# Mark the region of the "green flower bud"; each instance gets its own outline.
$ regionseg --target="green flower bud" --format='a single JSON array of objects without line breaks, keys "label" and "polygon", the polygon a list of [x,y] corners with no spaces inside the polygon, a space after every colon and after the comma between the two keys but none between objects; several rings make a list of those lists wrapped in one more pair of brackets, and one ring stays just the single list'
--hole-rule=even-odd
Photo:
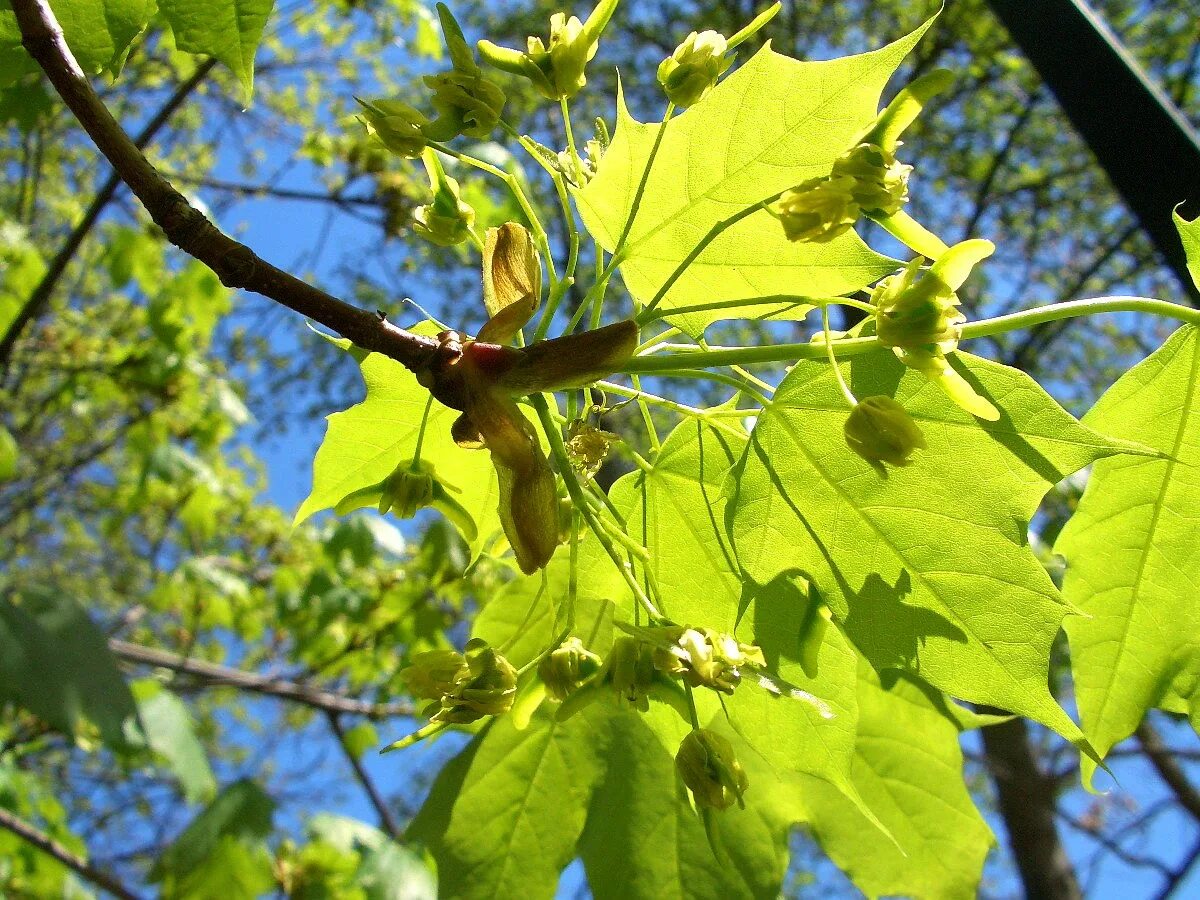
[{"label": "green flower bud", "polygon": [[384,100],[366,101],[358,99],[364,110],[363,120],[367,130],[391,151],[406,158],[417,158],[428,143],[422,129],[428,124],[427,118],[414,108],[398,100]]},{"label": "green flower bud", "polygon": [[733,56],[727,56],[728,46],[725,37],[717,32],[711,30],[700,33],[692,32],[658,68],[657,78],[669,100],[679,106],[692,106],[704,97],[716,84],[720,77],[733,62]]},{"label": "green flower bud", "polygon": [[434,92],[431,101],[439,117],[423,129],[425,136],[431,140],[446,141],[461,135],[484,139],[490,136],[499,122],[506,99],[502,90],[479,72],[470,73],[457,70],[452,70],[423,78],[424,84]]},{"label": "green flower bud", "polygon": [[434,722],[454,724],[466,724],[488,715],[502,715],[510,710],[516,696],[517,673],[515,668],[482,639],[475,638],[468,642],[465,649],[466,671],[460,671],[453,689],[441,696],[441,709],[431,717]]},{"label": "green flower bud", "polygon": [[587,479],[593,478],[607,458],[613,445],[620,440],[618,435],[598,429],[581,420],[575,420],[569,425],[565,447],[573,469]]},{"label": "green flower bud", "polygon": [[826,243],[842,235],[852,227],[859,217],[861,209],[854,197],[856,180],[849,176],[814,178],[785,193],[770,209],[783,225],[785,234],[790,241]]},{"label": "green flower bud", "polygon": [[845,422],[844,429],[845,440],[852,450],[881,471],[884,462],[898,467],[908,465],[913,451],[919,448],[924,450],[927,446],[921,430],[899,402],[882,394],[865,398],[858,402]]},{"label": "green flower bud", "polygon": [[460,678],[468,673],[466,660],[463,654],[450,650],[438,650],[420,653],[415,655],[408,666],[400,671],[400,677],[414,697],[440,702],[444,696],[453,692]]},{"label": "green flower bud", "polygon": [[852,193],[855,202],[865,211],[888,215],[895,214],[908,200],[908,180],[913,167],[899,163],[893,153],[873,144],[862,143],[849,150],[836,160],[832,168],[831,177],[849,176],[855,181]]},{"label": "green flower bud", "polygon": [[675,758],[676,768],[685,785],[692,793],[697,805],[726,810],[736,802],[744,808],[743,795],[749,786],[748,777],[736,758],[731,743],[713,730],[701,728],[690,732],[682,741]]},{"label": "green flower bud", "polygon": [[481,57],[493,66],[528,78],[542,95],[551,100],[571,99],[586,85],[585,66],[596,54],[600,35],[615,10],[618,0],[600,0],[585,24],[575,16],[557,13],[551,17],[549,47],[538,37],[528,37],[526,52],[501,47],[489,41],[480,41],[478,47]]},{"label": "green flower bud", "polygon": [[920,273],[923,258],[917,257],[899,272],[880,281],[872,293],[871,302],[877,309],[876,318],[877,334],[882,345],[893,348],[920,348],[947,343],[950,350],[957,344],[965,317],[958,311],[959,299],[951,288],[930,272]]},{"label": "green flower bud", "polygon": [[667,674],[681,678],[692,687],[705,687],[731,695],[740,682],[742,666],[749,665],[765,666],[765,660],[760,649],[755,645],[739,643],[734,637],[705,627],[691,628],[676,627],[655,630],[671,640],[667,645],[659,644],[654,655],[656,667]]},{"label": "green flower bud", "polygon": [[601,658],[585,648],[579,638],[573,636],[541,660],[538,669],[538,674],[545,686],[548,694],[557,701],[563,701],[598,675],[603,665]]},{"label": "green flower bud", "polygon": [[427,148],[422,156],[434,195],[433,203],[416,208],[413,218],[413,231],[438,246],[454,246],[468,239],[475,219],[475,212],[471,206],[461,200],[458,181],[446,175],[435,153]]},{"label": "green flower bud", "polygon": [[619,636],[615,640],[606,664],[608,682],[620,697],[645,713],[649,707],[647,695],[655,680],[656,672],[652,648],[644,642],[628,636]]}]

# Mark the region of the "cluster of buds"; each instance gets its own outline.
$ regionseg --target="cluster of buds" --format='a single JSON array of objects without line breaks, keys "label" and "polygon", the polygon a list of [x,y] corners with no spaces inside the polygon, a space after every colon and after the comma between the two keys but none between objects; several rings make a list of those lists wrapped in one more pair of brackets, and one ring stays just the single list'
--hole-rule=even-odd
[{"label": "cluster of buds", "polygon": [[927,269],[921,269],[925,259],[919,257],[895,275],[882,279],[873,291],[871,302],[876,308],[876,328],[880,343],[893,349],[904,364],[917,370],[939,386],[956,404],[977,417],[993,421],[999,418],[999,413],[989,401],[977,394],[971,386],[947,361],[946,355],[956,349],[965,317],[959,309],[961,301],[956,293],[976,265],[994,252],[994,244],[985,240],[974,239],[962,242],[948,249]]},{"label": "cluster of buds", "polygon": [[743,667],[764,667],[766,663],[760,648],[754,645],[741,643],[731,636],[703,626],[695,627],[673,625],[636,627],[618,623],[620,627],[637,641],[652,648],[651,663],[656,670],[670,677],[680,678],[691,687],[706,687],[725,694],[732,694],[740,682]]},{"label": "cluster of buds", "polygon": [[918,79],[899,93],[851,143],[850,147],[834,161],[828,175],[812,178],[783,194],[769,209],[781,221],[787,238],[793,241],[828,242],[847,232],[863,214],[884,218],[895,215],[908,200],[908,182],[913,167],[898,162],[895,154],[902,133],[915,119],[927,101],[948,87],[951,75],[944,70],[936,70]]},{"label": "cluster of buds", "polygon": [[548,47],[540,37],[528,37],[525,52],[500,46],[486,40],[479,41],[478,47],[481,57],[494,67],[527,78],[544,97],[551,100],[568,99],[575,96],[586,84],[585,68],[587,63],[596,55],[600,36],[616,8],[617,0],[601,0],[586,21],[582,23],[578,17],[560,13],[552,14]]},{"label": "cluster of buds", "polygon": [[429,177],[433,198],[431,203],[417,208],[413,215],[413,231],[433,243],[445,247],[454,246],[467,240],[471,235],[475,219],[475,210],[462,200],[458,182],[446,174],[437,156],[432,150],[426,149],[421,156]]},{"label": "cluster of buds", "polygon": [[486,716],[502,715],[511,709],[516,695],[517,673],[515,668],[483,639],[475,638],[468,642],[462,654],[452,651],[432,651],[416,655],[408,666],[400,674],[414,697],[433,701],[423,712],[436,724],[468,724]]},{"label": "cluster of buds", "polygon": [[728,39],[716,31],[692,32],[658,68],[657,78],[668,99],[675,105],[689,107],[695,105],[714,88],[720,78],[734,61],[734,49],[765,26],[782,9],[782,4],[777,2],[758,16],[748,25]]},{"label": "cluster of buds", "polygon": [[893,152],[873,144],[862,143],[843,153],[834,163],[830,175],[811,179],[783,194],[770,210],[780,221],[789,240],[796,242],[828,242],[847,232],[864,212],[884,216],[895,214],[908,200],[908,179],[913,167],[899,163]]},{"label": "cluster of buds", "polygon": [[630,321],[521,348],[506,346],[535,313],[540,303],[541,265],[530,232],[515,222],[487,231],[483,254],[483,295],[489,318],[474,341],[454,331],[443,332],[428,366],[418,373],[418,380],[443,404],[462,413],[452,427],[452,437],[463,447],[488,449],[498,475],[500,520],[521,570],[528,575],[546,566],[559,542],[557,481],[533,426],[514,399],[531,393],[581,387],[609,374],[637,348],[637,327]]},{"label": "cluster of buds", "polygon": [[447,7],[438,2],[437,11],[452,64],[448,71],[424,77],[423,81],[432,92],[431,102],[438,116],[432,121],[412,106],[397,100],[359,101],[364,110],[364,122],[369,132],[391,151],[406,158],[417,158],[430,141],[446,141],[462,135],[483,139],[488,138],[499,122],[506,99],[502,90],[486,78],[474,58],[460,27]]},{"label": "cluster of buds", "polygon": [[748,777],[736,757],[731,743],[721,735],[709,729],[700,728],[690,732],[682,741],[675,757],[675,767],[686,787],[690,790],[697,805],[723,810],[736,803],[744,809],[743,796],[749,785]]},{"label": "cluster of buds", "polygon": [[911,455],[915,449],[925,449],[927,445],[920,429],[901,404],[885,394],[864,398],[855,405],[844,425],[845,440],[851,449],[882,473],[884,463],[896,466],[909,465]]}]

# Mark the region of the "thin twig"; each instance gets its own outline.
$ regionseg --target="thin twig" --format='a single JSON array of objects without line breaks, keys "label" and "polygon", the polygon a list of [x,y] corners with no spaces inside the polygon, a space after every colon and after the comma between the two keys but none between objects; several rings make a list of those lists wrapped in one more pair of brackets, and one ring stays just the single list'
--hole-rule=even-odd
[{"label": "thin twig", "polygon": [[338,713],[328,711],[327,715],[330,726],[351,767],[377,813],[382,827],[393,839],[399,839],[401,830],[391,809],[357,756],[347,744],[345,738],[345,732]]},{"label": "thin twig", "polygon": [[423,370],[431,364],[438,351],[438,342],[400,329],[377,314],[354,307],[258,257],[250,248],[227,235],[191,204],[153,167],[109,112],[74,59],[52,10],[46,0],[12,0],[11,5],[21,32],[24,46],[45,72],[57,91],[100,150],[172,243],[212,269],[226,286],[259,293],[337,332],[363,349],[383,353],[413,370]]},{"label": "thin twig", "polygon": [[56,841],[0,806],[0,826],[45,853],[49,855],[90,883],[123,900],[139,900],[138,896],[126,888],[107,873],[97,868]]},{"label": "thin twig", "polygon": [[1144,720],[1137,729],[1136,734],[1149,760],[1164,782],[1170,787],[1179,803],[1196,821],[1200,823],[1200,789],[1193,785],[1177,759],[1174,758],[1148,720]]},{"label": "thin twig", "polygon": [[407,703],[375,704],[310,685],[237,669],[181,656],[170,652],[113,639],[109,641],[109,649],[119,658],[131,663],[154,666],[189,675],[211,686],[227,686],[250,692],[292,701],[326,713],[340,713],[364,716],[373,719],[412,715],[414,709]]}]

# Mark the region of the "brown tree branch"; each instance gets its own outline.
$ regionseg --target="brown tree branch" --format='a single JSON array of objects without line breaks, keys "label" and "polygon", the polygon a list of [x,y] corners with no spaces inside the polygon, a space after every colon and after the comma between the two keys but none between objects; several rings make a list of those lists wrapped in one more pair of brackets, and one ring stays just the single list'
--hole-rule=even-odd
[{"label": "brown tree branch", "polygon": [[1079,900],[1081,893],[1076,875],[1060,838],[1055,822],[1057,799],[1053,784],[1039,769],[1030,746],[1027,722],[1017,718],[981,730],[987,765],[997,791],[997,806],[1008,833],[1008,843],[1017,866],[1026,897],[1032,900]]},{"label": "brown tree branch", "polygon": [[345,738],[345,732],[338,714],[334,712],[327,712],[329,724],[353,771],[368,797],[378,816],[382,827],[393,839],[399,839],[401,830],[391,809],[357,756],[347,744]]},{"label": "brown tree branch", "polygon": [[346,337],[363,349],[383,353],[415,371],[428,367],[437,351],[437,341],[397,328],[378,314],[354,307],[263,260],[248,247],[223,233],[157,172],[109,112],[74,59],[52,10],[46,0],[12,0],[11,4],[27,51],[40,65],[63,100],[120,177],[130,187],[170,242],[212,269],[226,286],[256,292],[297,312]]},{"label": "brown tree branch", "polygon": [[1159,775],[1172,791],[1180,805],[1200,824],[1200,789],[1192,784],[1183,768],[1172,754],[1148,720],[1144,719],[1135,732],[1138,739],[1151,763]]},{"label": "brown tree branch", "polygon": [[407,703],[375,704],[310,685],[237,669],[182,656],[165,651],[111,638],[108,646],[115,656],[127,662],[164,668],[194,677],[210,686],[228,686],[250,692],[292,701],[326,713],[359,715],[376,720],[390,717],[413,715],[413,707]]},{"label": "brown tree branch", "polygon": [[33,826],[12,814],[9,810],[0,807],[0,827],[12,833],[36,848],[49,855],[90,883],[123,900],[140,900],[137,896],[105,872],[97,868]]}]

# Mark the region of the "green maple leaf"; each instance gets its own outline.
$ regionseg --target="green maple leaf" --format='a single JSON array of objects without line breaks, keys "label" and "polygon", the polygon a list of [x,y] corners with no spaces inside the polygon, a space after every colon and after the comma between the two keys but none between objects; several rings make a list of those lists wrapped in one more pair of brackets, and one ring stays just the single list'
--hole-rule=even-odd
[{"label": "green maple leaf", "polygon": [[963,760],[958,729],[928,689],[901,677],[886,691],[871,666],[860,657],[857,682],[858,724],[852,779],[862,797],[897,842],[862,840],[872,827],[859,811],[828,784],[805,777],[801,785],[809,826],[824,850],[868,897],[901,895],[925,898],[975,898],[985,858],[994,841],[991,832],[972,801],[963,778]]},{"label": "green maple leaf", "polygon": [[999,422],[984,424],[956,407],[920,374],[907,369],[889,352],[875,352],[842,365],[857,395],[888,394],[902,402],[924,431],[929,449],[915,455],[911,465],[880,476],[846,447],[842,431],[848,409],[829,366],[802,362],[788,375],[758,421],[742,463],[734,472],[728,522],[745,573],[760,585],[788,572],[804,575],[818,588],[840,627],[877,670],[907,670],[956,697],[997,706],[1040,721],[1089,750],[1077,726],[1055,702],[1046,686],[1050,649],[1064,617],[1072,613],[1027,545],[1028,522],[1048,487],[1097,459],[1135,448],[1082,427],[1025,374],[969,355],[956,354],[959,371],[1003,410]]},{"label": "green maple leaf", "polygon": [[[928,22],[913,33],[880,50],[830,61],[800,62],[765,47],[701,101],[668,123],[625,247],[621,275],[637,302],[645,305],[714,225],[743,209],[813,177],[827,175],[835,159],[876,116],[882,89],[901,61],[929,26]],[[761,209],[722,233],[697,258],[662,299],[662,310],[781,295],[832,296],[859,290],[895,268],[895,262],[872,251],[852,232],[826,244],[790,243],[778,222]],[[595,177],[576,197],[585,226],[605,250],[615,250],[660,126],[635,122],[619,97],[617,129]],[[670,321],[695,335],[716,319],[769,314],[802,317],[812,306],[791,303],[698,310],[671,317]]]},{"label": "green maple leaf", "polygon": [[724,810],[715,827],[718,841],[732,865],[717,862],[674,770],[673,755],[660,741],[663,730],[673,728],[681,739],[687,728],[672,711],[655,706],[648,715],[597,703],[563,723],[541,713],[521,732],[509,718],[496,720],[443,769],[407,836],[426,844],[439,865],[439,896],[449,898],[554,897],[562,869],[578,855],[583,858],[593,896],[600,898],[771,898],[776,897],[786,868],[786,842],[789,798],[760,786],[746,795],[747,809]]},{"label": "green maple leaf", "polygon": [[[326,434],[313,462],[313,488],[296,513],[296,525],[318,511],[331,508],[353,493],[381,482],[401,463],[412,459],[430,394],[402,364],[376,353],[364,355],[356,351],[367,392],[365,400],[349,409],[329,416]],[[448,488],[449,496],[463,508],[474,523],[473,529],[456,519],[455,523],[470,546],[473,558],[480,554],[499,530],[497,477],[486,451],[461,449],[450,436],[451,426],[459,413],[436,402],[430,407],[421,457],[434,467],[438,480]],[[335,341],[346,348],[349,342]]]},{"label": "green maple leaf", "polygon": [[174,33],[179,50],[213,56],[231,69],[242,84],[244,102],[249,103],[253,88],[255,54],[275,0],[210,0],[201,4],[189,0],[159,0],[159,7]]},{"label": "green maple leaf", "polygon": [[1054,546],[1068,561],[1063,594],[1090,617],[1067,622],[1077,701],[1085,732],[1101,755],[1133,732],[1148,709],[1158,707],[1189,715],[1200,732],[1200,557],[1196,550],[1200,543],[1200,411],[1195,407],[1200,366],[1200,331],[1187,325],[1176,332],[1158,351],[1120,378],[1083,419],[1084,424],[1113,435],[1143,442],[1163,452],[1167,458],[1118,457],[1095,464],[1083,498]]}]

